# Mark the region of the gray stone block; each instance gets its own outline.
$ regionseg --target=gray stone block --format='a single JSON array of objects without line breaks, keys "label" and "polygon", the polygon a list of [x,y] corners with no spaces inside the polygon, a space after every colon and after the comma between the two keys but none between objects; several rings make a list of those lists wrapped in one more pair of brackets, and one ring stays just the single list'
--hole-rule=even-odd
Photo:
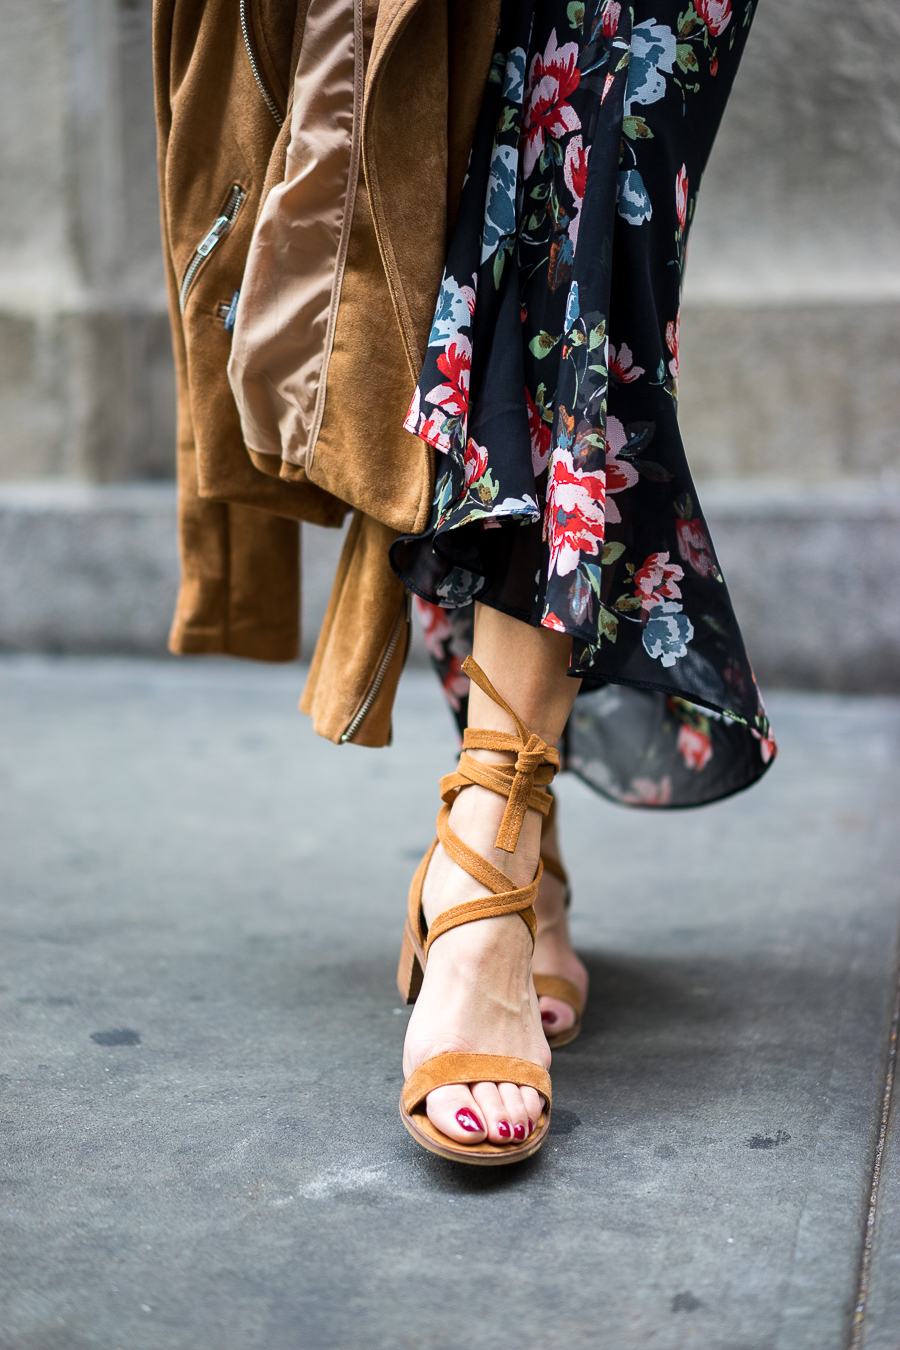
[{"label": "gray stone block", "polygon": [[51,482],[0,485],[0,650],[151,653],[164,651],[178,582],[178,556],[175,522],[175,489],[170,483],[103,487]]},{"label": "gray stone block", "polygon": [[783,303],[747,299],[725,303],[684,302],[682,325],[679,420],[693,473],[709,478],[781,478],[787,488],[799,481],[830,483],[833,479],[865,480],[885,476],[900,481],[900,303],[886,299]]},{"label": "gray stone block", "polygon": [[900,566],[900,492],[890,485],[838,482],[827,485],[744,482],[701,483],[698,490],[754,667],[762,685],[867,692],[900,691],[900,599],[895,582]]}]

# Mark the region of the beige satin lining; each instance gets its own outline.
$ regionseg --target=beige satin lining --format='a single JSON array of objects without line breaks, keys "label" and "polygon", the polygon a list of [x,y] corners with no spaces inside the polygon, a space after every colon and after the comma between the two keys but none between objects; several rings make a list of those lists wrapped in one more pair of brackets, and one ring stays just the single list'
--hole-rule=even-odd
[{"label": "beige satin lining", "polygon": [[269,193],[254,231],[237,310],[228,375],[241,418],[244,439],[249,448],[305,467],[310,463],[324,410],[328,368],[348,246],[359,171],[364,72],[362,0],[311,0],[294,84],[291,129],[284,181]]}]

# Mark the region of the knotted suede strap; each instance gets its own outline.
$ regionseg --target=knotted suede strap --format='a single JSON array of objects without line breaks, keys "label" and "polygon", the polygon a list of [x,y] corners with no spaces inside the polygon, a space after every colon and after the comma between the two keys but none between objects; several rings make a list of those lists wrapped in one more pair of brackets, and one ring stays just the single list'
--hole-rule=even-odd
[{"label": "knotted suede strap", "polygon": [[410,1074],[403,1087],[401,1099],[407,1111],[411,1112],[422,1103],[431,1091],[440,1086],[483,1082],[506,1083],[532,1087],[544,1097],[549,1109],[552,1099],[551,1078],[542,1066],[516,1057],[489,1055],[464,1052],[451,1052],[430,1058]]},{"label": "knotted suede strap", "polygon": [[508,801],[495,843],[496,848],[514,853],[526,811],[531,808],[546,816],[551,809],[552,797],[536,789],[548,786],[560,767],[559,753],[530,731],[497,692],[474,660],[468,656],[461,668],[487,696],[507,713],[515,724],[518,735],[486,729],[465,729],[463,749],[479,749],[512,752],[517,756],[515,764],[493,764],[481,762],[463,752],[456,772],[441,779],[440,788],[442,800],[450,806],[464,786],[476,784],[506,797]]},{"label": "knotted suede strap", "polygon": [[443,777],[440,786],[443,804],[437,820],[437,836],[447,856],[491,893],[441,912],[426,933],[421,907],[421,894],[432,851],[423,860],[410,892],[410,928],[420,944],[425,959],[433,942],[450,929],[485,918],[518,913],[534,938],[537,926],[533,903],[544,868],[541,860],[529,886],[514,888],[508,877],[474,851],[458,837],[449,825],[450,806],[463,788],[477,783],[509,799],[495,846],[514,853],[526,811],[531,807],[546,816],[552,808],[552,796],[536,788],[550,783],[559,768],[559,754],[527,729],[496,691],[475,661],[469,656],[461,668],[515,722],[518,736],[486,729],[466,729],[464,747],[512,751],[518,756],[515,764],[485,764],[463,753],[456,773]]},{"label": "knotted suede strap", "polygon": [[[473,921],[517,912],[535,939],[537,923],[533,905],[544,866],[540,861],[533,881],[527,887],[515,888],[508,877],[476,853],[458,837],[449,825],[450,807],[444,804],[439,812],[437,823],[437,836],[447,855],[465,871],[492,893],[452,907],[439,914],[428,930],[424,951],[426,958],[433,942],[446,931]],[[420,913],[420,894],[415,900],[416,915]]]}]

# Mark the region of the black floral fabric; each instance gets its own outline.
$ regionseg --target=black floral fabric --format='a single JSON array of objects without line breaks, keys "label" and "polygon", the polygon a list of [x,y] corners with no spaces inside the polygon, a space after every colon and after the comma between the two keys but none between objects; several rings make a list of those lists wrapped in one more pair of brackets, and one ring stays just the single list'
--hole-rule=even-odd
[{"label": "black floral fabric", "polygon": [[625,804],[681,807],[714,800],[755,782],[775,757],[774,741],[685,458],[677,417],[680,294],[687,242],[699,185],[746,39],[756,0],[637,0],[630,6],[615,0],[511,0],[503,6],[499,35],[421,378],[404,425],[435,448],[435,508],[426,534],[397,540],[390,555],[396,572],[419,598],[429,644],[450,701],[464,720],[467,686],[459,668],[470,644],[475,599],[528,622],[572,635],[571,674],[584,680],[567,732],[566,763],[599,790]]}]

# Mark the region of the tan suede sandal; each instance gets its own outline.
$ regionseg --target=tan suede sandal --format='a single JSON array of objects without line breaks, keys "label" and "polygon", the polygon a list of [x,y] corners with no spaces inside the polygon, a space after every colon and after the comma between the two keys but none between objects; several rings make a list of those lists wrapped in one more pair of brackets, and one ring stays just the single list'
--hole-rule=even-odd
[{"label": "tan suede sandal", "polygon": [[[557,1049],[573,1041],[580,1034],[585,1003],[585,999],[576,985],[565,977],[534,973],[533,979],[538,998],[544,996],[554,998],[569,1004],[575,1013],[575,1021],[571,1027],[554,1035],[546,1035],[550,1049]],[[542,851],[541,856],[544,871],[549,872],[564,883],[566,890],[565,905],[568,910],[571,903],[571,885],[565,868],[560,862]],[[556,811],[556,798],[551,794],[551,807],[545,818],[545,828],[553,823]]]},{"label": "tan suede sandal", "polygon": [[[437,819],[437,837],[420,863],[411,885],[408,912],[398,972],[398,989],[407,1003],[414,1003],[421,988],[429,949],[442,934],[462,924],[500,915],[518,913],[534,939],[536,920],[533,903],[544,866],[539,862],[534,879],[527,887],[511,889],[510,879],[467,846],[448,825],[450,808],[461,791],[474,783],[508,798],[495,847],[514,853],[526,811],[530,808],[547,815],[552,798],[537,789],[548,785],[559,768],[559,753],[531,733],[495,690],[471,656],[461,669],[515,722],[518,736],[486,729],[466,729],[457,772],[441,778],[440,793],[443,803]],[[549,1128],[552,1095],[549,1074],[541,1065],[513,1057],[454,1052],[431,1057],[410,1074],[401,1093],[400,1112],[405,1127],[422,1147],[447,1159],[485,1166],[514,1163],[533,1155],[545,1141]],[[427,1117],[424,1103],[429,1092],[440,1086],[484,1081],[534,1087],[547,1101],[530,1137],[518,1144],[496,1145],[487,1141],[472,1145],[459,1144],[438,1130]],[[441,912],[429,929],[425,922],[421,901],[427,870],[439,842],[451,859],[491,893]],[[517,754],[516,764],[485,764],[464,753],[468,748],[510,751]]]}]

